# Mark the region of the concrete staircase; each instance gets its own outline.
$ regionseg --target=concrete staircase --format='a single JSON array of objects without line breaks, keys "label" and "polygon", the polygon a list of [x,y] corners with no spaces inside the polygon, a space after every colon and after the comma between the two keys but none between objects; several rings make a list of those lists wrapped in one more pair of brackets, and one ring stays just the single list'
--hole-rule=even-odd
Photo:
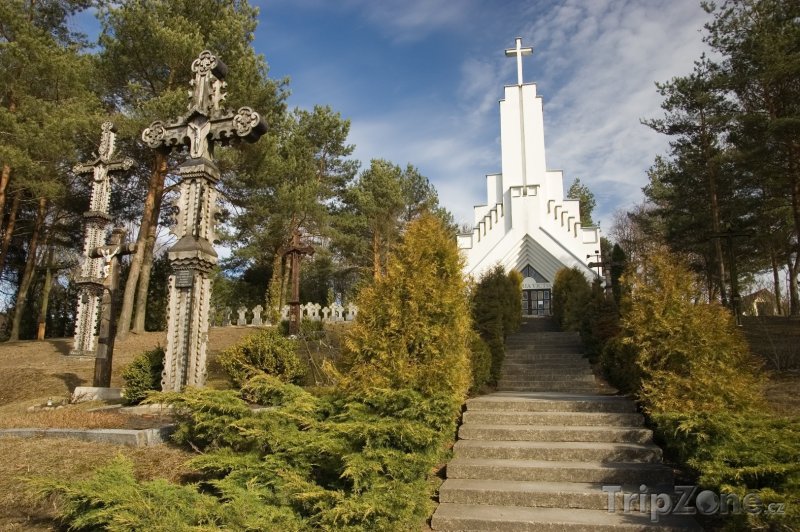
[{"label": "concrete staircase", "polygon": [[[575,334],[541,330],[551,325],[536,324],[539,330],[525,330],[508,339],[506,361],[497,393],[468,400],[453,458],[447,466],[447,478],[439,490],[439,505],[430,523],[434,531],[536,531],[699,530],[695,522],[683,516],[659,515],[656,523],[651,518],[649,504],[641,511],[638,505],[642,484],[648,504],[651,494],[673,493],[673,471],[661,463],[661,450],[653,444],[651,431],[643,427],[643,419],[629,398],[599,394],[587,360],[582,358],[580,340]],[[617,486],[620,492],[613,497],[616,511],[609,512],[609,494],[602,486]],[[630,494],[632,511],[623,512],[624,494]]]}]

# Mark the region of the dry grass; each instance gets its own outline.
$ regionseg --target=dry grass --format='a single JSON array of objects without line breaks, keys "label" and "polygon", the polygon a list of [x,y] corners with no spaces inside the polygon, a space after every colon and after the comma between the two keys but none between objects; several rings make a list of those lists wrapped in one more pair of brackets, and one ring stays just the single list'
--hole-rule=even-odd
[{"label": "dry grass", "polygon": [[792,417],[800,417],[800,372],[796,371],[792,372],[776,372],[771,374],[765,390],[765,393],[768,403],[775,413],[780,415]]},{"label": "dry grass", "polygon": [[82,479],[90,476],[97,467],[108,463],[119,454],[129,457],[134,463],[137,477],[144,480],[163,478],[174,481],[193,472],[184,465],[193,454],[165,445],[138,449],[121,447],[117,445],[54,439],[18,439],[9,438],[0,440],[0,530],[57,530],[52,502],[38,500],[26,490],[24,478],[46,477]]}]

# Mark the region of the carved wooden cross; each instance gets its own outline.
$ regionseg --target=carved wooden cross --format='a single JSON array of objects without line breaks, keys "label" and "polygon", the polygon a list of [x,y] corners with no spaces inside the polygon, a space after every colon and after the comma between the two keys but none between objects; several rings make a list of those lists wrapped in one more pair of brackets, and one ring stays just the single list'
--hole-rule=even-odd
[{"label": "carved wooden cross", "polygon": [[248,107],[242,107],[235,112],[223,108],[226,65],[209,51],[204,51],[191,65],[193,76],[188,113],[169,123],[153,122],[142,134],[143,141],[153,149],[166,150],[188,148],[188,158],[180,166],[179,195],[175,205],[175,224],[171,231],[179,240],[167,251],[171,267],[165,365],[162,381],[162,391],[179,391],[186,386],[203,386],[205,381],[211,289],[211,273],[218,259],[213,244],[216,238],[215,223],[217,193],[216,184],[220,177],[220,172],[213,159],[214,146],[240,139],[255,142],[267,129],[258,113]]},{"label": "carved wooden cross", "polygon": [[291,242],[289,246],[281,250],[281,256],[289,258],[290,265],[291,283],[292,292],[290,301],[288,302],[290,307],[289,322],[289,334],[296,334],[299,332],[300,318],[300,297],[299,293],[300,279],[300,262],[303,255],[312,255],[315,251],[313,247],[302,242],[299,230],[295,230],[293,234]]},{"label": "carved wooden cross", "polygon": [[123,244],[123,241],[127,231],[123,228],[114,228],[109,245],[95,248],[90,252],[90,257],[103,259],[103,281],[104,285],[98,343],[96,348],[93,387],[110,387],[112,367],[112,361],[117,327],[116,323],[119,303],[119,283],[120,269],[119,265],[121,256],[136,253],[136,243]]},{"label": "carved wooden cross", "polygon": [[110,174],[129,170],[135,164],[132,158],[112,158],[115,150],[116,129],[112,122],[104,122],[101,126],[101,140],[97,156],[91,161],[74,165],[73,170],[77,175],[91,173],[93,177],[93,184],[89,210],[91,212],[108,213],[110,194]]},{"label": "carved wooden cross", "polygon": [[102,261],[90,256],[92,250],[104,244],[107,226],[111,220],[108,213],[110,198],[110,174],[128,170],[135,164],[131,158],[114,158],[115,144],[115,126],[110,122],[104,122],[101,127],[101,139],[98,154],[92,161],[74,166],[73,171],[77,174],[92,174],[92,191],[89,208],[84,214],[85,228],[83,259],[77,281],[79,293],[76,315],[76,325],[73,349],[69,354],[79,356],[90,356],[95,350],[94,337],[100,305],[100,298],[103,289],[101,275]]},{"label": "carved wooden cross", "polygon": [[152,149],[167,148],[182,148],[188,146],[190,157],[194,159],[212,159],[214,143],[226,144],[235,139],[240,138],[253,142],[266,132],[266,128],[258,113],[249,107],[242,107],[235,113],[219,106],[226,96],[223,90],[227,85],[223,80],[228,70],[226,65],[209,51],[203,51],[191,66],[195,76],[191,83],[194,89],[190,92],[191,100],[187,114],[168,124],[158,121],[153,122],[142,134],[142,140]]}]

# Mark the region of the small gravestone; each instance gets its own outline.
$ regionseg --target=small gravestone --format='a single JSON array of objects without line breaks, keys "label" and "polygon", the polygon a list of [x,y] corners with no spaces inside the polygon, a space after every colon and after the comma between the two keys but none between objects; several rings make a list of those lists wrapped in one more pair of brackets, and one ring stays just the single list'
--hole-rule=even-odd
[{"label": "small gravestone", "polygon": [[357,306],[352,303],[349,303],[347,307],[347,321],[351,321],[355,319],[358,313],[358,309]]},{"label": "small gravestone", "polygon": [[246,318],[247,308],[243,306],[240,306],[237,310],[238,315],[237,324],[239,326],[246,326],[247,322]]},{"label": "small gravestone", "polygon": [[329,307],[325,307],[321,309],[321,312],[323,317],[323,321],[328,321],[331,311]]},{"label": "small gravestone", "polygon": [[263,324],[261,315],[263,311],[263,307],[260,305],[258,305],[253,308],[253,319],[251,324],[254,326],[260,326]]},{"label": "small gravestone", "polygon": [[333,314],[333,321],[337,322],[343,320],[344,307],[338,303],[333,303],[331,306],[331,310]]},{"label": "small gravestone", "polygon": [[211,327],[217,326],[217,322],[216,318],[217,316],[216,312],[216,308],[212,305],[209,310],[209,323]]},{"label": "small gravestone", "polygon": [[226,327],[231,325],[231,317],[232,311],[230,307],[225,307],[223,310],[223,322],[221,326]]}]

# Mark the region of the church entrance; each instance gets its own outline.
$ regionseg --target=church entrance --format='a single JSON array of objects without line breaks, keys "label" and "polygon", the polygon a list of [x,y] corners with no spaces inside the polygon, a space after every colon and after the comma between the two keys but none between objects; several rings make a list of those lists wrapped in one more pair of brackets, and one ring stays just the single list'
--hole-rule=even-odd
[{"label": "church entrance", "polygon": [[523,276],[522,289],[522,314],[525,316],[552,316],[551,295],[552,284],[542,275],[531,266],[527,264],[521,271]]},{"label": "church entrance", "polygon": [[523,315],[532,316],[551,316],[551,290],[547,289],[527,289],[522,291],[522,309]]}]

